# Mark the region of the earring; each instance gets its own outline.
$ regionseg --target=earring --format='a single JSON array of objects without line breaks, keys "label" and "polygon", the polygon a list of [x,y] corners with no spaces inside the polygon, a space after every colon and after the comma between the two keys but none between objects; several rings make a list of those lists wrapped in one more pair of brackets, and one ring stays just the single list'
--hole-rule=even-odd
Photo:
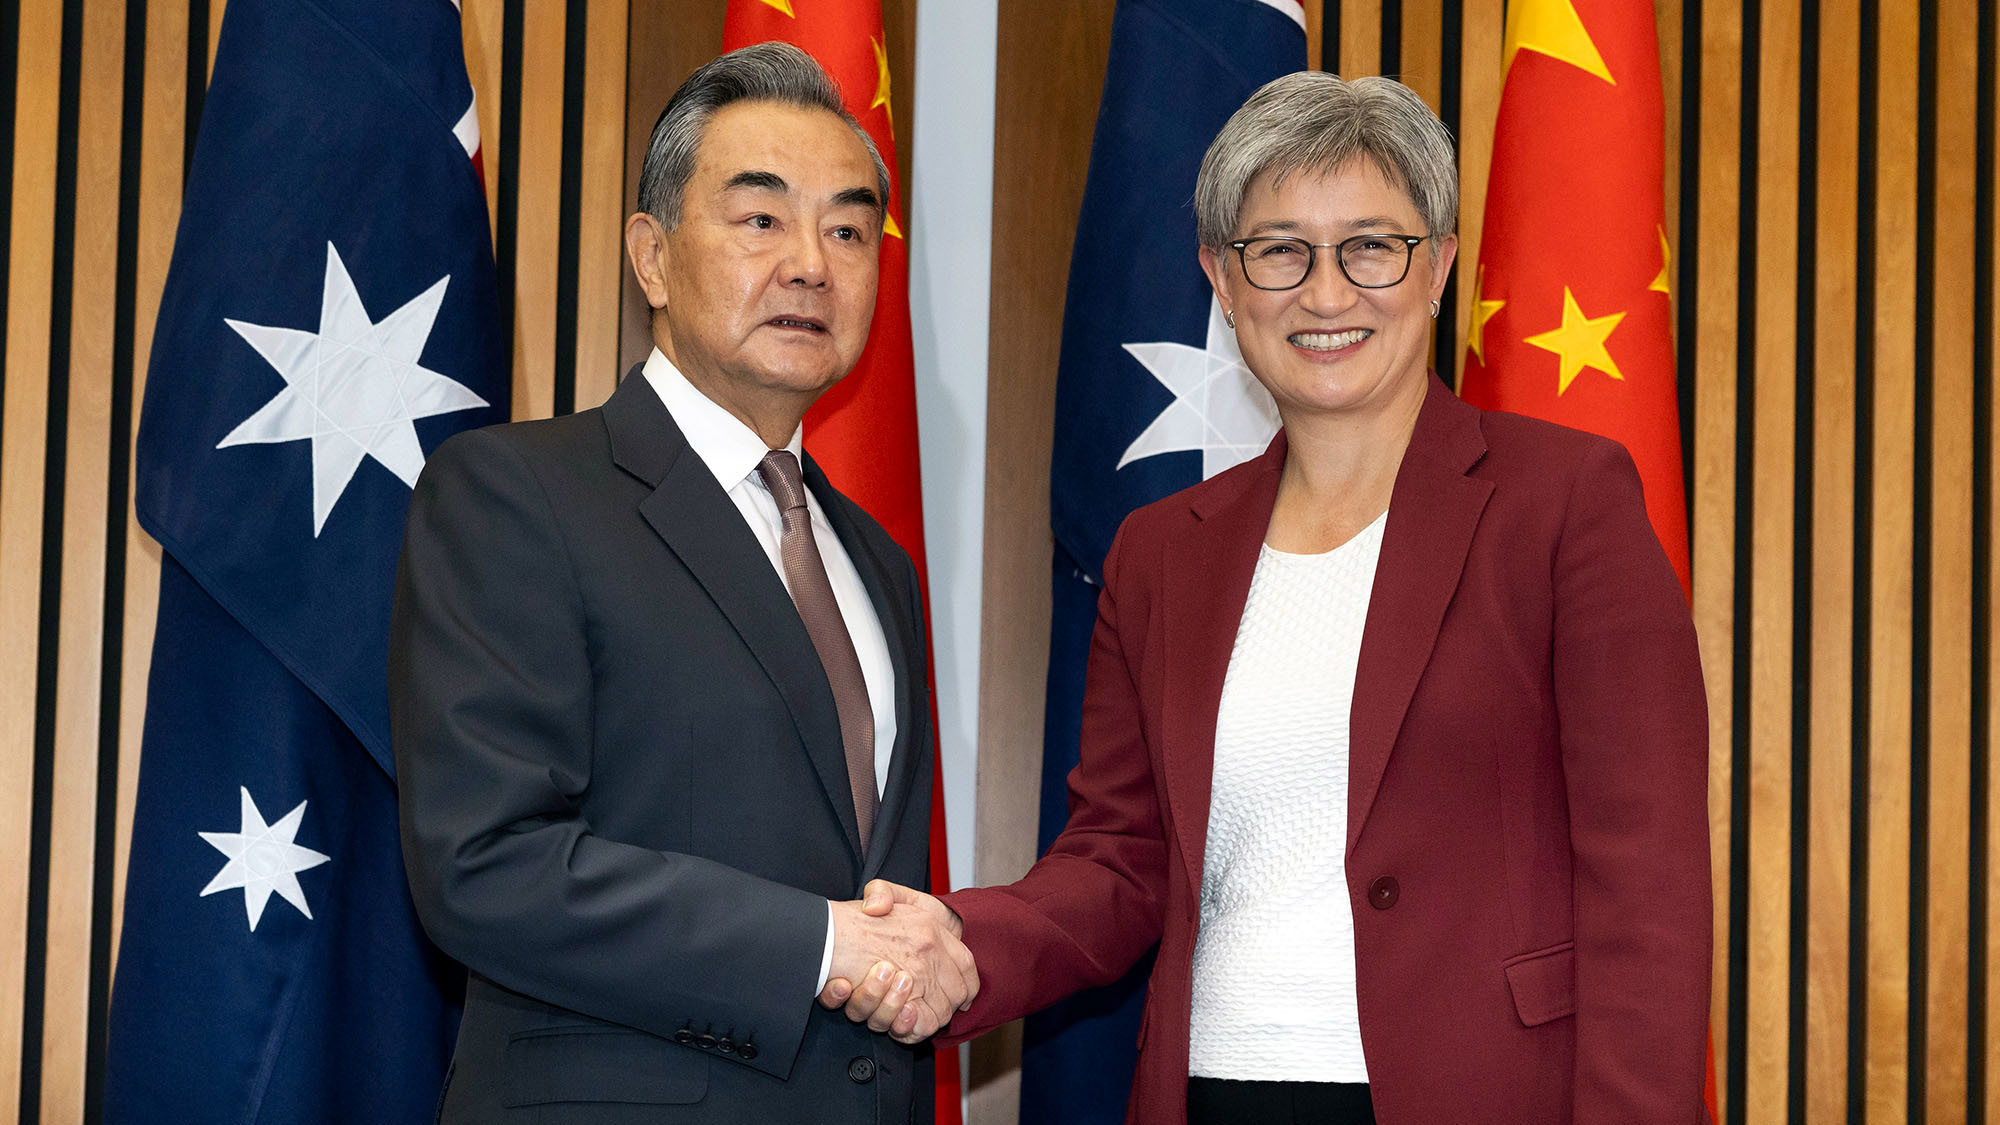
[{"label": "earring", "polygon": [[1433,320],[1437,319],[1441,311],[1440,301],[1435,300],[1430,301],[1430,315]]},{"label": "earring", "polygon": [[1233,330],[1235,326],[1233,316],[1233,310],[1224,310],[1224,317],[1226,325]]}]

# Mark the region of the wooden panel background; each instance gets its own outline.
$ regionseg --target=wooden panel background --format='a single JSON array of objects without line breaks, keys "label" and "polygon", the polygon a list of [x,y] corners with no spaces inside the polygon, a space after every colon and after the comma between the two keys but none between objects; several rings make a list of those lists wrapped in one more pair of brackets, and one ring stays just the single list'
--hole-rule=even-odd
[{"label": "wooden panel background", "polygon": [[[1992,783],[1995,456],[1996,27],[1992,0],[1657,0],[1668,111],[1668,191],[1695,562],[1695,609],[1710,688],[1717,931],[1714,1024],[1727,1121],[2000,1121],[1993,1057],[1996,792]],[[0,1120],[94,1121],[158,578],[158,550],[130,518],[134,417],[223,0],[6,0],[0,4],[0,125],[9,155],[0,178],[0,1024]],[[465,0],[519,417],[598,403],[646,343],[617,244],[639,147],[667,93],[720,42],[720,0]],[[991,366],[982,651],[979,881],[1009,878],[1031,860],[1047,607],[1047,461],[1062,288],[1109,38],[1112,0],[1009,0],[1000,6],[993,281]],[[1308,0],[1311,57],[1346,73],[1400,73],[1461,136],[1463,262],[1474,262],[1500,77],[1501,5],[1453,0]],[[975,1048],[974,1121],[1012,1120],[1012,1046],[1003,1034]],[[910,122],[916,0],[885,2],[898,120]],[[1455,285],[1439,354],[1455,357],[1468,295]]]}]

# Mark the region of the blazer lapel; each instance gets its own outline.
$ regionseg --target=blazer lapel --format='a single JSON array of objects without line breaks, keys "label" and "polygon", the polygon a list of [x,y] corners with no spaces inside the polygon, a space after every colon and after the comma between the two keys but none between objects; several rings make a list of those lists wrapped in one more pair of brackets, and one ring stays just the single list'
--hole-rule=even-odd
[{"label": "blazer lapel", "polygon": [[1434,375],[1394,485],[1360,651],[1350,722],[1348,854],[1353,855],[1418,681],[1432,653],[1445,610],[1455,594],[1475,530],[1492,491],[1491,483],[1464,475],[1486,452],[1477,409],[1461,401]]},{"label": "blazer lapel", "polygon": [[1199,895],[1214,769],[1214,740],[1221,692],[1275,498],[1287,445],[1282,430],[1260,458],[1245,468],[1240,487],[1205,493],[1190,503],[1191,529],[1164,563],[1161,621],[1163,668],[1162,765],[1175,836],[1195,894]]},{"label": "blazer lapel", "polygon": [[809,455],[804,462],[804,477],[860,575],[883,629],[892,664],[895,686],[897,731],[869,846],[863,860],[862,883],[877,876],[895,842],[894,826],[899,825],[912,795],[912,780],[926,746],[918,744],[915,733],[930,717],[915,714],[913,677],[925,675],[922,640],[908,610],[908,591],[891,587],[892,561],[878,553],[875,537],[864,534],[855,516],[857,508],[833,487]]},{"label": "blazer lapel", "polygon": [[639,512],[715,602],[785,702],[817,774],[857,857],[860,847],[835,702],[809,636],[782,583],[735,506],[699,457],[692,454],[668,411],[634,368],[602,408],[615,464],[655,489],[639,506]]}]

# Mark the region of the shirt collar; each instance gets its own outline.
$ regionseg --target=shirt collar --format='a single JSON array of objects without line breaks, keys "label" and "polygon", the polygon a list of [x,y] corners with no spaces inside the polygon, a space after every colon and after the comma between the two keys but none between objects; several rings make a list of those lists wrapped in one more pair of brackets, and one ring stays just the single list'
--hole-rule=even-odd
[{"label": "shirt collar", "polygon": [[[698,390],[656,346],[641,371],[670,413],[688,443],[727,492],[750,476],[762,487],[761,478],[754,477],[758,465],[770,451],[761,438],[744,423]],[[785,447],[802,461],[802,427],[795,427]]]}]

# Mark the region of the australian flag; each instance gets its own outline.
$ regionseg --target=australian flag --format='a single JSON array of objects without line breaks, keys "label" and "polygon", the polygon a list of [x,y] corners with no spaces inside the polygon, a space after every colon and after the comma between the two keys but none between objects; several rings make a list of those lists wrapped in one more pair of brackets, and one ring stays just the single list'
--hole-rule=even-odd
[{"label": "australian flag", "polygon": [[451,0],[230,0],[222,26],[152,352],[138,442],[137,517],[163,548],[160,600],[108,1046],[104,1117],[111,1122],[430,1121],[453,1043],[462,974],[427,943],[411,906],[400,857],[386,705],[386,633],[406,506],[426,452],[456,430],[505,420],[508,378],[459,14]]},{"label": "australian flag", "polygon": [[[1061,352],[1052,466],[1053,608],[1039,842],[1045,851],[1067,819],[1066,777],[1077,763],[1085,668],[1105,554],[1126,513],[1261,453],[1278,425],[1273,405],[1244,368],[1199,266],[1191,200],[1201,156],[1226,120],[1261,84],[1305,66],[1303,11],[1297,0],[1119,0],[1070,274]],[[1119,984],[1077,997],[1029,1019],[1023,1045],[1021,1121],[1079,1124],[1123,1121],[1148,961]]]}]

